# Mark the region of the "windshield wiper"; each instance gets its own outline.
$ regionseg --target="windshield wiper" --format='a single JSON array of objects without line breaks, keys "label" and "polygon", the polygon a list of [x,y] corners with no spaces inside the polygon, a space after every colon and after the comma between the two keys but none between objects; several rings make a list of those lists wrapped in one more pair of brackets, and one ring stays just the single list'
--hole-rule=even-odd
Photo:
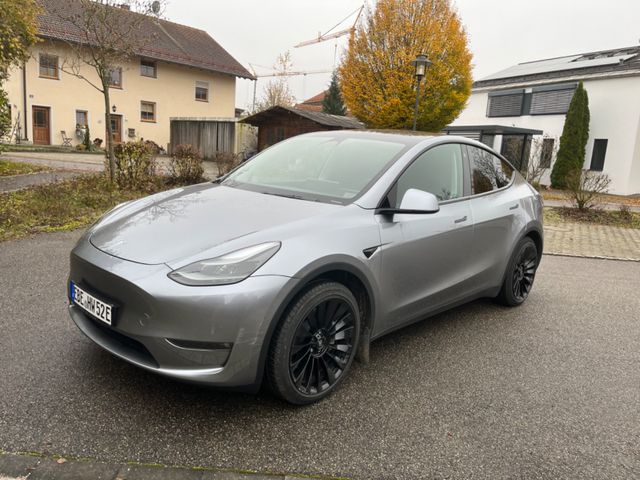
[{"label": "windshield wiper", "polygon": [[289,194],[277,193],[264,191],[260,193],[262,193],[268,195],[278,196],[280,197],[296,199],[302,199],[302,196],[293,194]]}]

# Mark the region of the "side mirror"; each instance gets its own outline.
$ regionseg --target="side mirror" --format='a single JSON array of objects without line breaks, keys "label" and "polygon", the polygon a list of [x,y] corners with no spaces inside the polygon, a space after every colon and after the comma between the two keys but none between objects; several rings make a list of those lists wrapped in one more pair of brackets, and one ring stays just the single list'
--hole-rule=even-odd
[{"label": "side mirror", "polygon": [[399,208],[382,208],[377,210],[377,213],[390,215],[397,214],[428,214],[437,213],[439,210],[439,203],[437,197],[432,193],[416,189],[408,189],[405,193],[401,201]]}]

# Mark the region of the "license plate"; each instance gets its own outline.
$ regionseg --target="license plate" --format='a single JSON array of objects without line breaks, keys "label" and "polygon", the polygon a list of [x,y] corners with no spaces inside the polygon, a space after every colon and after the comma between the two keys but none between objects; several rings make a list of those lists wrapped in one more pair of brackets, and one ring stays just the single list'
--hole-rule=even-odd
[{"label": "license plate", "polygon": [[110,325],[112,324],[113,305],[111,305],[99,299],[82,289],[72,282],[70,282],[70,296],[74,304],[81,308],[94,317]]}]

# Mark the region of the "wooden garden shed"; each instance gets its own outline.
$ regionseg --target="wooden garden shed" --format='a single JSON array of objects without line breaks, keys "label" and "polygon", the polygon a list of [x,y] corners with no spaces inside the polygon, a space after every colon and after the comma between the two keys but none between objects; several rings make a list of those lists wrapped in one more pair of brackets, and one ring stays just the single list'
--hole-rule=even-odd
[{"label": "wooden garden shed", "polygon": [[305,110],[291,107],[274,106],[243,119],[241,122],[258,127],[258,152],[280,141],[300,134],[317,131],[352,129],[363,129],[364,125],[356,119],[352,117],[333,115],[321,112]]}]

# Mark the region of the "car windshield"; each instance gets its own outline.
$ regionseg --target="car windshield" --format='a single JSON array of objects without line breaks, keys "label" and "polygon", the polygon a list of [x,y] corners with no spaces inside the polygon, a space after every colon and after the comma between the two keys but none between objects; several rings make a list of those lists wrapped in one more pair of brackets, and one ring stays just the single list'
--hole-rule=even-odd
[{"label": "car windshield", "polygon": [[229,186],[244,188],[265,193],[311,200],[345,203],[360,195],[367,186],[381,174],[385,168],[409,148],[405,143],[365,138],[350,138],[342,136],[320,135],[295,137],[277,144],[261,153],[231,173],[221,184]]}]

